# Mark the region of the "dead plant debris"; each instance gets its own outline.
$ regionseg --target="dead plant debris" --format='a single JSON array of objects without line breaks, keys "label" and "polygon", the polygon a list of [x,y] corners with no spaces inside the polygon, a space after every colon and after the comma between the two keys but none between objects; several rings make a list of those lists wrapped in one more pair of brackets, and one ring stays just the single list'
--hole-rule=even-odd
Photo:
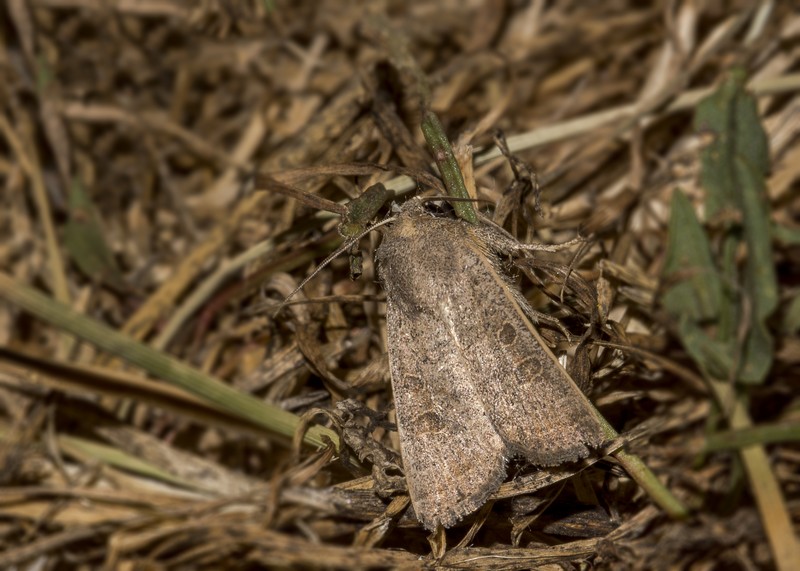
[{"label": "dead plant debris", "polygon": [[[795,569],[800,559],[797,532],[800,515],[800,249],[800,14],[786,1],[514,2],[508,0],[379,2],[9,0],[0,7],[0,197],[0,569],[452,568],[457,569]],[[511,268],[532,305],[559,323],[540,322],[541,334],[559,353],[571,353],[570,370],[621,437],[607,449],[637,455],[691,515],[673,518],[610,456],[589,460],[580,473],[564,468],[539,470],[516,458],[508,467],[509,479],[484,507],[451,529],[428,534],[414,516],[402,472],[386,359],[384,299],[372,261],[377,235],[362,238],[363,277],[351,282],[348,255],[323,268],[276,316],[275,309],[339,243],[338,219],[278,192],[258,190],[264,179],[338,205],[379,181],[402,199],[442,185],[419,127],[425,101],[442,121],[477,208],[524,242],[558,243],[588,235],[580,256],[547,255]],[[508,142],[514,170],[494,144],[500,130]]]}]

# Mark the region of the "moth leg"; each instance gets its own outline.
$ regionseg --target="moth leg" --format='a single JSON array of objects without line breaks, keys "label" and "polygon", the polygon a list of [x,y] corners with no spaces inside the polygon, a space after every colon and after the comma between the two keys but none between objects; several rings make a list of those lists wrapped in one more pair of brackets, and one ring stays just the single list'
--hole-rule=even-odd
[{"label": "moth leg", "polygon": [[535,324],[542,322],[547,323],[556,328],[564,335],[568,342],[571,342],[573,337],[558,318],[552,316],[538,311],[532,308],[527,302],[521,294],[517,297],[522,298],[517,300],[520,306],[530,320]]},{"label": "moth leg", "polygon": [[489,246],[493,251],[503,254],[518,254],[533,251],[556,252],[573,247],[578,244],[586,242],[587,238],[580,236],[566,242],[558,244],[526,244],[521,242],[505,230],[487,219],[483,219],[483,224],[470,228],[470,231],[474,232],[480,240]]}]

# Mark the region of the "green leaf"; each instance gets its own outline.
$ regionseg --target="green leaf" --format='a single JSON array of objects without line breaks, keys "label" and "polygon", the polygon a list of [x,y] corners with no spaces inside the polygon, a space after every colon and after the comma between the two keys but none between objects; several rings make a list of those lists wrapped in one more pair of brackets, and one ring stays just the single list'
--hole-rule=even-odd
[{"label": "green leaf", "polygon": [[782,331],[787,334],[793,335],[800,331],[800,294],[794,296],[792,300],[790,301],[786,310],[783,314],[782,327]]},{"label": "green leaf", "polygon": [[742,429],[719,432],[708,435],[704,451],[715,451],[742,448],[748,446],[763,444],[800,441],[800,423],[794,422],[781,422],[783,423],[768,424]]},{"label": "green leaf", "polygon": [[704,373],[714,378],[724,379],[729,377],[734,365],[733,356],[733,343],[720,341],[711,337],[699,326],[687,316],[683,316],[679,321],[678,331],[682,342],[686,350]]},{"label": "green leaf", "polygon": [[769,151],[766,135],[761,127],[754,98],[744,90],[745,76],[742,71],[733,71],[727,81],[714,93],[698,104],[695,119],[695,126],[698,131],[709,133],[714,139],[703,151],[701,157],[702,164],[701,181],[707,193],[706,202],[707,218],[713,218],[726,209],[744,210],[744,194],[740,191],[734,165],[736,157],[745,159],[757,174],[766,174],[769,169]]},{"label": "green leaf", "polygon": [[[716,254],[710,258],[719,260],[718,272],[704,271],[705,276],[717,276],[717,282],[707,287],[719,293],[716,317],[710,308],[698,307],[702,286],[696,283],[680,284],[686,298],[681,304],[674,299],[665,300],[665,305],[672,313],[699,323],[701,319],[714,318],[715,331],[714,338],[718,346],[730,348],[730,362],[736,369],[734,377],[738,382],[759,383],[765,379],[773,362],[774,342],[766,321],[778,305],[778,290],[771,245],[772,240],[765,177],[769,169],[769,149],[766,135],[760,123],[754,98],[744,90],[745,74],[741,71],[734,71],[718,90],[698,104],[695,120],[696,127],[712,137],[701,156],[701,181],[706,193],[706,213],[710,220],[723,220],[721,239]],[[687,249],[691,247],[703,248],[696,235],[697,229],[684,221],[688,226],[670,225],[670,247],[665,275],[669,276],[680,262],[671,260],[669,256],[688,256]],[[685,337],[682,341],[695,358],[708,357],[708,352],[687,344]],[[747,257],[744,264],[737,263],[737,253],[746,244]],[[717,369],[704,362],[698,364],[710,372]],[[691,236],[675,238],[672,232],[691,233]],[[695,255],[695,262],[708,254],[705,250]],[[673,200],[673,210],[684,207],[678,200]],[[682,296],[679,290],[667,292],[675,298]],[[696,332],[687,327],[686,333],[690,332],[697,343]],[[743,340],[740,331],[744,325],[746,330]],[[677,242],[683,243],[682,249],[678,250]]]},{"label": "green leaf", "polygon": [[766,187],[763,174],[756,171],[746,157],[738,157],[735,167],[740,185],[744,218],[745,239],[748,253],[745,280],[750,297],[755,305],[755,314],[758,319],[763,321],[774,311],[778,302],[778,288],[772,251],[768,202],[766,196]]},{"label": "green leaf", "polygon": [[350,201],[347,206],[347,211],[344,215],[341,223],[339,226],[339,231],[341,235],[348,238],[357,236],[364,232],[369,225],[370,221],[374,219],[380,209],[394,197],[394,192],[388,189],[381,183],[376,183],[368,188],[359,196]]},{"label": "green leaf", "polygon": [[790,227],[779,224],[773,224],[772,229],[772,234],[776,240],[787,246],[796,246],[800,245],[800,228]]},{"label": "green leaf", "polygon": [[686,316],[695,321],[705,321],[719,318],[722,290],[721,280],[714,264],[708,240],[689,200],[679,189],[673,192],[666,258],[663,272],[666,282],[676,282],[667,288],[663,298],[663,304],[668,311],[675,316]]},{"label": "green leaf", "polygon": [[745,341],[737,380],[742,383],[759,384],[765,379],[772,365],[774,354],[774,341],[771,333],[764,322],[759,321],[752,324]]},{"label": "green leaf", "polygon": [[766,323],[767,318],[773,313],[778,303],[778,287],[772,252],[769,215],[763,176],[755,171],[744,157],[737,157],[736,168],[737,178],[741,183],[744,218],[745,241],[747,245],[748,256],[744,270],[745,292],[751,306],[751,313],[748,317],[752,322],[745,342],[738,381],[748,383],[761,383],[771,368],[774,350],[774,342]]},{"label": "green leaf", "polygon": [[65,247],[79,269],[89,278],[100,281],[119,290],[125,291],[128,287],[118,267],[104,235],[100,218],[96,210],[79,179],[74,178],[69,198],[69,219],[64,232]]},{"label": "green leaf", "polygon": [[449,196],[465,199],[453,203],[453,208],[458,216],[462,219],[473,224],[477,224],[478,218],[472,203],[468,201],[470,197],[465,185],[462,172],[454,155],[452,147],[436,114],[430,110],[425,110],[421,123],[421,128],[428,146],[435,159]]}]

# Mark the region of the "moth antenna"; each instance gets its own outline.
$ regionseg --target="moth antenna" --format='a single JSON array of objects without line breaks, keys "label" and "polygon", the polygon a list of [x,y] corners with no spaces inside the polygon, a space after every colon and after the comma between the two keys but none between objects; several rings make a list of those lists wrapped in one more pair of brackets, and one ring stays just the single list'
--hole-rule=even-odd
[{"label": "moth antenna", "polygon": [[370,226],[357,235],[346,239],[344,243],[333,252],[326,257],[317,268],[298,285],[280,304],[273,313],[272,317],[275,318],[291,299],[295,295],[312,279],[332,261],[341,254],[349,249],[362,238],[374,230],[382,226],[395,220],[396,216],[393,216]]},{"label": "moth antenna", "polygon": [[299,285],[291,292],[287,296],[276,309],[273,313],[273,318],[277,316],[290,300],[312,279],[334,259],[349,248],[360,239],[361,236],[346,240],[340,247],[326,257],[322,262],[310,275],[303,279]]}]

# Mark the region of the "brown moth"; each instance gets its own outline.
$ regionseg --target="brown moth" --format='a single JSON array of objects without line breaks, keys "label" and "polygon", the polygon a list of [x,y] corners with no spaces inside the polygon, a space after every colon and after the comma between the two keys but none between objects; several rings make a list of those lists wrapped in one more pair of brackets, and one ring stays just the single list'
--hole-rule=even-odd
[{"label": "brown moth", "polygon": [[[554,466],[584,458],[604,442],[604,432],[595,410],[538,334],[529,317],[535,314],[500,266],[498,254],[514,254],[529,250],[555,251],[564,246],[524,245],[500,228],[482,220],[477,224],[428,213],[419,199],[405,202],[399,214],[367,228],[366,224],[389,194],[381,183],[368,189],[345,209],[335,205],[326,208],[344,214],[340,232],[346,238],[344,244],[324,260],[283,303],[289,299],[338,254],[355,249],[360,238],[379,227],[384,237],[376,253],[379,273],[387,298],[388,352],[404,469],[410,496],[417,517],[428,530],[451,526],[482,506],[505,478],[507,459],[518,454],[537,466]],[[302,193],[265,178],[262,185],[302,199]]]},{"label": "brown moth", "polygon": [[480,507],[505,479],[507,459],[518,454],[537,466],[553,466],[585,458],[604,441],[604,431],[592,407],[529,321],[530,309],[521,293],[511,284],[499,264],[498,253],[514,253],[523,250],[551,250],[555,247],[521,244],[502,230],[486,223],[473,224],[460,220],[433,216],[412,199],[382,231],[384,237],[376,253],[379,273],[387,298],[388,351],[404,469],[414,511],[425,528],[449,527]]}]

